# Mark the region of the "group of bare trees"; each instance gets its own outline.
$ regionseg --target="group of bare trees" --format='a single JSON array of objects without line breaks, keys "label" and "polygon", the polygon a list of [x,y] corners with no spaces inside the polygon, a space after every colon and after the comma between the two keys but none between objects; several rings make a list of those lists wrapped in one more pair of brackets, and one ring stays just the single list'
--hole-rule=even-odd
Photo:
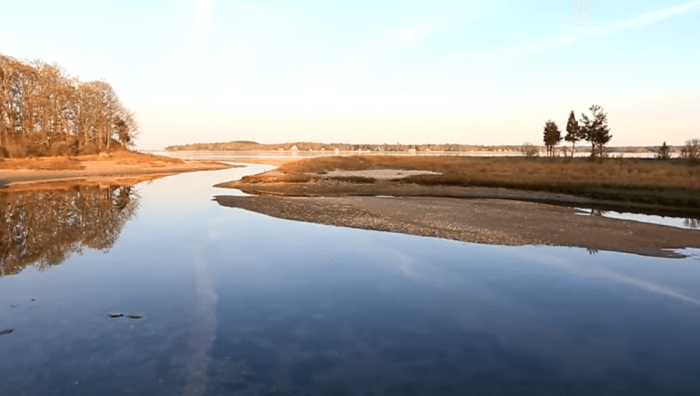
[{"label": "group of bare trees", "polygon": [[575,144],[579,141],[585,140],[592,145],[591,156],[605,157],[605,147],[612,137],[608,124],[607,115],[599,105],[592,105],[589,109],[591,113],[590,117],[586,114],[582,112],[580,121],[576,119],[573,109],[570,113],[566,126],[567,135],[562,138],[561,132],[555,122],[551,120],[547,121],[544,128],[544,135],[543,139],[549,156],[555,156],[554,148],[564,139],[568,142],[572,143],[571,156],[573,157],[575,150]]},{"label": "group of bare trees", "polygon": [[22,61],[0,54],[0,156],[19,157],[33,156],[90,154],[132,145],[138,126],[133,113],[122,105],[117,95],[109,84],[102,81],[82,82],[76,77],[71,76],[57,64],[50,64],[40,61]]}]

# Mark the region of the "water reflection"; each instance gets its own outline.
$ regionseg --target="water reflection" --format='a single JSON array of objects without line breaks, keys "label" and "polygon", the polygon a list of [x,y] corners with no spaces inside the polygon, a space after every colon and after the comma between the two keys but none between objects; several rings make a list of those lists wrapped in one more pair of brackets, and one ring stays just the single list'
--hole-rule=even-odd
[{"label": "water reflection", "polygon": [[688,228],[696,229],[700,229],[700,220],[691,218],[686,218],[684,221],[684,225]]},{"label": "water reflection", "polygon": [[117,240],[125,223],[135,215],[139,205],[139,195],[131,185],[91,184],[54,187],[50,185],[45,187],[11,190],[0,190],[0,276],[12,275],[21,272],[25,267],[33,265],[42,270],[61,263],[72,254],[81,254],[85,248],[100,250],[109,250]]},{"label": "water reflection", "polygon": [[700,229],[700,219],[691,217],[685,217],[663,216],[648,214],[624,212],[620,212],[608,210],[604,210],[593,208],[575,208],[579,214],[586,215],[626,220],[632,220],[645,223],[655,224],[688,229]]},{"label": "water reflection", "polygon": [[[684,249],[684,258],[670,259],[568,248],[491,246],[282,220],[236,209],[223,208],[210,198],[221,193],[209,186],[259,168],[179,175],[134,189],[120,186],[44,191],[44,219],[81,198],[91,205],[61,219],[44,238],[69,232],[79,220],[96,230],[113,221],[113,239],[122,234],[107,255],[88,250],[81,256],[68,254],[60,269],[41,274],[28,270],[19,275],[0,278],[0,327],[15,330],[0,337],[0,394],[17,395],[273,395],[507,395],[516,394],[617,395],[700,394],[700,325],[699,250]],[[108,318],[109,312],[138,313],[145,317],[135,321]],[[34,197],[2,200],[2,207],[25,205]],[[76,234],[71,246],[88,247],[89,237]],[[99,209],[100,196],[107,213],[92,215],[88,212]],[[122,191],[128,198],[119,210]]]}]

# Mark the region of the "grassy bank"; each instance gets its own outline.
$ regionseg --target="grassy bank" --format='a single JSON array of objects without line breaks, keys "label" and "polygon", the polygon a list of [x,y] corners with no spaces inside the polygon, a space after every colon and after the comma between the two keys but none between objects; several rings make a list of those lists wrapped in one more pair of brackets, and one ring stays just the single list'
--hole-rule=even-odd
[{"label": "grassy bank", "polygon": [[[502,158],[394,156],[346,156],[312,158],[285,164],[273,172],[245,178],[238,184],[245,185],[282,183],[301,183],[312,184],[323,181],[323,174],[333,170],[361,170],[384,169],[424,170],[441,173],[437,175],[417,175],[395,180],[394,183],[427,186],[490,187],[568,194],[601,200],[629,202],[685,208],[700,208],[700,166],[690,166],[679,160],[662,161],[643,159],[617,159],[591,160],[583,158],[568,159],[560,158],[548,159]],[[368,179],[361,184],[367,185]]]},{"label": "grassy bank", "polygon": [[108,161],[113,162],[117,165],[130,165],[146,167],[163,167],[169,164],[183,164],[182,160],[174,158],[121,150],[108,155],[55,156],[51,157],[21,158],[12,158],[0,159],[0,170],[80,170],[85,168],[84,163],[89,162]]}]

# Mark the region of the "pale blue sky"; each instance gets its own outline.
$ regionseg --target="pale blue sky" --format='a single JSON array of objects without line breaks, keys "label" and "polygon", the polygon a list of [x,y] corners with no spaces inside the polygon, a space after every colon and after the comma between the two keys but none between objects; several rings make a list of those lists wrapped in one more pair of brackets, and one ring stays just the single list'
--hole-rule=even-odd
[{"label": "pale blue sky", "polygon": [[679,144],[700,134],[700,1],[598,1],[590,13],[591,27],[579,25],[565,31],[562,26],[567,17],[573,17],[571,1],[344,1],[264,1],[183,0],[137,1],[3,1],[1,5],[0,53],[19,58],[56,62],[83,80],[104,79],[112,84],[126,105],[136,111],[142,130],[138,147],[154,150],[170,144],[229,140],[400,143],[448,142],[483,144],[518,144],[528,141],[540,143],[544,122],[551,118],[564,128],[569,109],[579,114],[594,102],[608,110],[614,145]]}]

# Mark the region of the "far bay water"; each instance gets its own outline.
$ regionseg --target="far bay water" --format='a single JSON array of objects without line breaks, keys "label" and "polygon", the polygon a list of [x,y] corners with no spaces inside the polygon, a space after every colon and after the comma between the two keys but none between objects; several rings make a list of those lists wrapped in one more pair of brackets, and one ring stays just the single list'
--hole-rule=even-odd
[{"label": "far bay water", "polygon": [[132,186],[84,186],[66,190],[17,193],[0,192],[0,334],[0,395],[360,395],[700,395],[700,250],[679,250],[686,258],[668,259],[581,249],[533,246],[511,247],[472,244],[439,239],[301,223],[219,206],[212,197],[242,193],[211,186],[271,168],[261,164],[243,168],[183,174]]}]

